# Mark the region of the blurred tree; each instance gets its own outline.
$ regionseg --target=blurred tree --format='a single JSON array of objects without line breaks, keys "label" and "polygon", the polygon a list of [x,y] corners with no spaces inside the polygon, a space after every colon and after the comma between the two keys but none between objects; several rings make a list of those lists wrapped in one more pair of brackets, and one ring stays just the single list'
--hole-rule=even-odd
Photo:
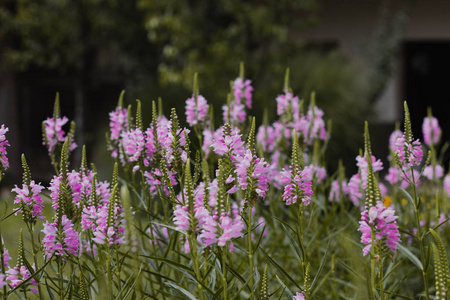
[{"label": "blurred tree", "polygon": [[89,91],[96,81],[96,76],[105,74],[126,78],[131,82],[143,74],[155,74],[158,48],[151,44],[146,37],[147,33],[143,24],[143,15],[136,5],[136,1],[102,0],[5,0],[0,5],[0,38],[2,42],[0,63],[2,71],[12,74],[23,73],[32,70],[50,71],[70,79],[75,91],[75,118],[78,134],[77,140],[83,145],[84,141],[82,134],[86,117],[85,105],[96,99],[88,99]]}]

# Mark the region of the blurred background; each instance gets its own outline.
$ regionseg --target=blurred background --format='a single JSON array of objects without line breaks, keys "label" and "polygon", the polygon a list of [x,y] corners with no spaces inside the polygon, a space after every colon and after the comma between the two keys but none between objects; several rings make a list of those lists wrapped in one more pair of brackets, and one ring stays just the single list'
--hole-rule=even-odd
[{"label": "blurred background", "polygon": [[[86,145],[89,161],[95,162],[100,173],[109,174],[112,160],[106,150],[105,133],[108,129],[108,112],[114,109],[121,90],[126,89],[125,102],[134,104],[137,98],[143,102],[145,125],[150,121],[151,101],[161,97],[166,115],[174,107],[183,121],[185,101],[191,95],[194,72],[199,74],[200,93],[214,106],[217,126],[230,87],[229,82],[238,76],[240,61],[245,63],[246,77],[254,81],[253,113],[261,123],[264,108],[268,108],[270,121],[275,121],[276,96],[282,92],[285,69],[290,67],[291,85],[295,94],[308,101],[311,92],[316,91],[316,104],[325,111],[325,118],[334,120],[328,160],[330,170],[336,168],[339,157],[343,159],[349,173],[356,171],[355,158],[363,144],[363,121],[369,119],[375,155],[385,161],[388,154],[387,141],[396,121],[403,119],[403,101],[408,100],[414,125],[413,130],[417,138],[422,138],[421,125],[427,106],[431,106],[443,129],[445,140],[450,138],[450,119],[446,117],[450,103],[447,99],[448,71],[450,67],[450,1],[302,0],[297,1],[283,0],[216,0],[2,0],[0,4],[0,122],[10,128],[7,136],[12,147],[7,148],[11,166],[1,184],[5,186],[21,182],[20,154],[25,153],[35,180],[49,182],[52,172],[46,149],[42,144],[41,122],[51,115],[56,92],[60,93],[61,113],[77,123],[77,144]],[[79,150],[74,157],[78,162],[81,156]]]}]

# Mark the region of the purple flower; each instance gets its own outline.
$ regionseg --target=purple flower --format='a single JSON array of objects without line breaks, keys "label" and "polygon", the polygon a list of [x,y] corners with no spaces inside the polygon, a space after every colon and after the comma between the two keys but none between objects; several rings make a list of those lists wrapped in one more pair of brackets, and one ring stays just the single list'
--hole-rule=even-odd
[{"label": "purple flower", "polygon": [[276,98],[277,104],[277,112],[278,116],[280,116],[289,111],[295,116],[299,116],[299,99],[296,95],[294,98],[292,93],[286,91],[284,95],[280,95]]},{"label": "purple flower", "polygon": [[186,115],[188,124],[192,127],[192,126],[196,125],[201,122],[204,122],[206,118],[208,106],[206,99],[201,95],[199,95],[196,100],[194,94],[192,97],[186,100]]},{"label": "purple flower", "polygon": [[402,138],[398,138],[395,144],[396,148],[396,153],[401,163],[404,168],[412,167],[416,166],[420,164],[422,160],[423,153],[420,142],[419,140],[413,141],[412,140],[408,141],[405,140],[404,136],[400,137]]},{"label": "purple flower", "polygon": [[339,182],[339,180],[334,180],[331,184],[331,190],[329,196],[329,201],[338,201],[343,195],[340,194],[341,187],[342,189],[343,194],[347,194],[348,193],[348,189],[347,182],[345,181]]},{"label": "purple flower", "polygon": [[237,158],[243,155],[245,151],[243,142],[242,141],[240,132],[238,128],[233,128],[228,136],[222,129],[221,134],[218,138],[214,138],[213,142],[211,146],[216,154],[222,156],[226,154],[229,154],[232,161],[236,161]]},{"label": "purple flower", "polygon": [[303,171],[297,170],[293,172],[291,167],[291,170],[287,170],[283,169],[282,174],[281,183],[284,184],[284,192],[282,196],[283,201],[285,201],[287,206],[295,203],[300,199],[305,206],[310,204],[312,194],[311,181],[305,178],[311,178],[310,170],[306,169],[302,170]]},{"label": "purple flower", "polygon": [[276,140],[278,136],[276,135],[275,130],[272,126],[265,126],[261,125],[258,130],[256,139],[258,143],[262,146],[263,151],[266,152],[272,153],[273,152],[276,145]]},{"label": "purple flower", "polygon": [[435,146],[439,141],[441,136],[441,129],[439,125],[438,120],[434,117],[425,117],[424,120],[422,127],[422,130],[424,138],[424,142],[429,146],[430,146],[432,142]]},{"label": "purple flower", "polygon": [[7,139],[5,135],[9,130],[6,126],[6,129],[3,123],[0,128],[0,179],[1,177],[2,171],[8,169],[9,167],[9,162],[7,156],[6,146],[10,146]]},{"label": "purple flower", "polygon": [[448,197],[450,197],[450,175],[446,175],[444,178],[443,183],[444,190],[447,192]]},{"label": "purple flower", "polygon": [[237,102],[232,102],[228,105],[224,105],[222,106],[223,112],[223,119],[224,123],[228,123],[235,124],[237,123],[240,124],[245,122],[246,113],[244,104],[236,103]]},{"label": "purple flower", "polygon": [[373,244],[380,247],[387,247],[392,253],[396,252],[398,243],[400,240],[400,235],[397,224],[395,220],[398,218],[395,214],[395,210],[391,207],[386,207],[380,200],[376,205],[370,208],[369,211],[364,211],[361,215],[361,221],[359,222],[360,226],[358,230],[362,232],[361,242],[366,245],[363,250],[363,254],[366,255],[371,251],[372,241],[374,237]]},{"label": "purple flower", "polygon": [[389,147],[392,152],[395,152],[397,148],[396,146],[396,142],[398,138],[402,138],[403,136],[403,132],[399,130],[396,130],[392,132],[389,139]]},{"label": "purple flower", "polygon": [[91,210],[85,213],[91,213],[90,217],[92,221],[91,229],[94,237],[92,239],[97,245],[103,244],[107,244],[110,246],[124,244],[125,227],[122,208],[118,205],[114,206],[113,216],[111,224],[108,224],[108,218],[109,204],[105,204],[96,210]]},{"label": "purple flower", "polygon": [[174,211],[174,224],[176,225],[176,229],[180,231],[187,231],[189,230],[190,222],[190,217],[187,206],[177,205],[176,204],[176,208]]},{"label": "purple flower", "polygon": [[[44,121],[46,141],[48,143],[43,142],[43,145],[46,145],[50,153],[54,151],[57,144],[60,143],[64,143],[67,137],[65,132],[62,128],[68,121],[67,117],[63,116],[62,118],[57,118],[56,120],[53,118],[48,118]],[[76,143],[72,141],[69,147],[70,151],[72,151],[77,147]]]},{"label": "purple flower", "polygon": [[7,285],[7,282],[5,280],[5,274],[0,273],[0,288],[1,288]]},{"label": "purple flower", "polygon": [[356,207],[360,205],[360,200],[361,200],[363,196],[362,191],[362,182],[359,173],[358,173],[354,175],[350,178],[347,188],[348,187],[347,191],[350,199]]},{"label": "purple flower", "polygon": [[[361,177],[363,182],[362,188],[365,189],[366,187],[367,182],[368,166],[367,160],[365,156],[361,157],[362,156],[357,156],[356,158],[357,162],[357,166],[359,167],[361,173]],[[373,172],[377,172],[383,170],[383,164],[381,160],[380,159],[376,160],[376,159],[372,154],[371,159],[371,160],[373,168]]]},{"label": "purple flower", "polygon": [[[30,278],[31,274],[27,267],[23,265],[17,265],[17,266],[13,268],[9,268],[6,272],[7,274],[6,279],[11,282],[10,283],[11,287],[14,288],[16,287],[24,281]],[[26,289],[29,287],[30,291],[34,293],[38,293],[37,287],[37,283],[34,278],[33,278],[29,280],[27,284],[25,284],[24,289]],[[3,275],[2,278],[2,283],[5,283],[4,280],[4,274],[0,274],[1,275]],[[35,270],[35,265],[33,264],[31,269]]]},{"label": "purple flower", "polygon": [[264,160],[252,155],[252,153],[249,149],[245,151],[245,155],[240,157],[240,158],[236,164],[236,169],[235,171],[238,177],[238,183],[241,189],[246,190],[248,185],[247,176],[247,171],[251,166],[252,160],[254,163],[254,168],[250,176],[257,179],[256,192],[260,198],[264,198],[268,189],[268,174],[269,170],[268,165]]},{"label": "purple flower", "polygon": [[303,294],[302,293],[298,293],[298,291],[295,296],[294,296],[292,300],[305,300],[305,298]]},{"label": "purple flower", "polygon": [[21,208],[15,209],[16,215],[19,211],[24,215],[24,219],[27,219],[27,221],[34,222],[35,219],[46,220],[42,213],[43,207],[43,201],[39,194],[44,187],[39,184],[37,184],[32,180],[29,186],[24,184],[21,190],[17,185],[11,190],[17,194],[15,198],[14,203],[19,204],[22,202],[25,210],[25,213]]},{"label": "purple flower", "polygon": [[251,108],[252,104],[252,94],[253,88],[251,85],[251,81],[247,79],[243,79],[239,77],[233,82],[233,86],[235,101],[240,104],[245,100],[245,105],[246,103],[247,108]]},{"label": "purple flower", "polygon": [[138,160],[144,150],[145,140],[144,134],[139,127],[136,129],[130,130],[122,133],[121,137],[122,139],[122,143],[124,151],[127,156],[128,160],[134,162],[138,161]]},{"label": "purple flower", "polygon": [[242,230],[244,229],[244,223],[240,217],[236,217],[233,219],[228,216],[221,216],[218,223],[213,216],[209,215],[205,220],[202,233],[201,233],[200,237],[203,242],[205,247],[207,247],[213,244],[217,243],[218,246],[225,246],[227,242],[233,238],[237,238],[243,236]]},{"label": "purple flower", "polygon": [[119,107],[115,107],[117,108],[113,111],[109,113],[110,118],[110,122],[109,124],[111,133],[109,138],[113,141],[117,141],[120,137],[122,132],[124,132],[128,130],[128,116],[127,109],[125,108]]},{"label": "purple flower", "polygon": [[438,165],[436,165],[434,169],[433,165],[429,165],[424,169],[423,174],[423,175],[429,179],[431,182],[431,180],[440,178],[443,176],[444,170],[442,166]]},{"label": "purple flower", "polygon": [[43,242],[43,246],[45,255],[47,259],[54,255],[60,256],[64,261],[70,253],[72,255],[76,255],[79,249],[80,241],[79,237],[78,232],[73,229],[73,225],[71,221],[64,215],[61,218],[61,224],[58,224],[58,218],[52,223],[46,222],[42,231],[45,235]]}]

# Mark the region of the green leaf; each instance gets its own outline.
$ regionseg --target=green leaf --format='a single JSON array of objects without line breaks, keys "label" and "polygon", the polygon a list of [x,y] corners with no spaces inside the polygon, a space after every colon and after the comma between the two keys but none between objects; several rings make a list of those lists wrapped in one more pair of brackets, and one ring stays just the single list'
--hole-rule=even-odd
[{"label": "green leaf", "polygon": [[415,208],[415,204],[413,199],[411,195],[404,189],[400,187],[399,188],[400,190],[409,201],[413,207],[414,208]]},{"label": "green leaf", "polygon": [[171,282],[166,282],[165,284],[179,291],[188,299],[192,300],[196,300],[197,298],[185,289],[179,286],[175,283]]},{"label": "green leaf", "polygon": [[329,246],[329,241],[324,255],[322,258],[321,263],[314,279],[311,285],[311,291],[313,291],[317,282],[318,278],[319,278],[322,271],[324,267],[326,258],[327,258]]},{"label": "green leaf", "polygon": [[264,255],[270,263],[272,265],[281,273],[295,285],[299,290],[303,291],[303,290],[297,283],[282,267],[274,260],[261,248],[259,248]]},{"label": "green leaf", "polygon": [[286,235],[289,239],[291,243],[291,245],[294,249],[296,253],[300,260],[300,262],[302,265],[305,259],[304,254],[305,253],[302,244],[297,242],[292,235],[286,228],[282,223],[282,227]]},{"label": "green leaf", "polygon": [[423,266],[421,261],[409,250],[400,244],[399,243],[398,248],[403,255],[404,255],[413,263],[422,271],[423,271]]},{"label": "green leaf", "polygon": [[276,274],[276,278],[280,284],[283,288],[283,291],[286,296],[288,299],[292,299],[294,296],[292,292],[290,290],[278,276]]}]

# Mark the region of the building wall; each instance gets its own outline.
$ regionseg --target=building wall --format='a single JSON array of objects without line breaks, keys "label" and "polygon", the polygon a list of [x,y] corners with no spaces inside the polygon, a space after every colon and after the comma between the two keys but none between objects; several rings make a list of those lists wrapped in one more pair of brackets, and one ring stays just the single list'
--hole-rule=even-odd
[{"label": "building wall", "polygon": [[[300,37],[313,42],[336,41],[344,54],[357,60],[363,53],[362,49],[375,30],[379,21],[382,2],[389,2],[387,12],[392,13],[406,4],[412,3],[404,33],[404,42],[417,41],[450,41],[450,1],[438,0],[427,1],[423,0],[411,1],[385,1],[363,0],[359,1],[351,0],[327,0],[321,2],[321,8],[318,14],[319,20],[318,25],[302,32]],[[401,118],[403,112],[401,104],[405,96],[404,89],[403,58],[401,55],[396,63],[397,72],[388,82],[384,92],[377,103],[376,108],[379,112],[379,123],[392,123]]]}]

